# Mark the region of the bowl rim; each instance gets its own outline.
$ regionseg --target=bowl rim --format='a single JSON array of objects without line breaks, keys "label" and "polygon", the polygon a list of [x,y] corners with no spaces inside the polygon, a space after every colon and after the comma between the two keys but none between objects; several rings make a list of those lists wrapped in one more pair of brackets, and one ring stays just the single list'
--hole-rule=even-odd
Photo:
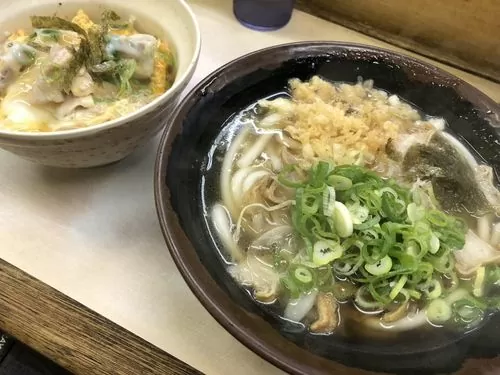
[{"label": "bowl rim", "polygon": [[[366,50],[408,62],[410,70],[414,66],[419,66],[440,77],[453,82],[455,89],[463,96],[476,98],[474,104],[479,107],[487,108],[500,118],[500,105],[477,88],[448,72],[423,60],[398,52],[383,48],[357,43],[326,41],[301,41],[290,43],[280,44],[256,50],[241,56],[219,67],[194,86],[176,107],[170,119],[170,124],[163,133],[160,140],[155,163],[154,178],[154,190],[155,204],[162,232],[168,249],[178,269],[188,286],[204,307],[221,326],[239,341],[256,354],[283,370],[293,374],[303,375],[313,373],[329,374],[333,370],[342,375],[350,374],[354,369],[343,364],[322,357],[295,345],[291,350],[298,355],[294,357],[273,345],[268,345],[260,332],[254,332],[239,325],[239,316],[243,315],[242,310],[213,279],[199,258],[195,248],[180,225],[177,214],[172,206],[170,192],[166,182],[167,170],[173,142],[181,132],[184,120],[179,115],[185,115],[195,100],[197,92],[204,93],[214,80],[229,67],[238,64],[255,55],[263,55],[288,49],[322,46],[334,48],[344,48],[358,50]],[[245,322],[264,321],[260,318],[246,312],[244,316]],[[299,354],[309,357],[307,361],[299,360]],[[365,370],[356,369],[361,374],[366,374]],[[270,325],[269,330],[277,333]],[[281,336],[285,341],[292,342]]]},{"label": "bowl rim", "polygon": [[150,102],[136,110],[124,116],[88,127],[55,131],[51,132],[25,132],[0,129],[0,137],[5,138],[21,140],[47,140],[75,138],[94,134],[98,132],[119,126],[127,122],[135,120],[144,115],[149,113],[166,104],[167,100],[174,96],[184,89],[184,83],[189,80],[192,76],[199,59],[201,48],[201,33],[198,21],[191,7],[186,0],[176,0],[189,16],[190,21],[193,28],[195,40],[194,53],[184,73],[175,79],[174,84],[165,92]]}]

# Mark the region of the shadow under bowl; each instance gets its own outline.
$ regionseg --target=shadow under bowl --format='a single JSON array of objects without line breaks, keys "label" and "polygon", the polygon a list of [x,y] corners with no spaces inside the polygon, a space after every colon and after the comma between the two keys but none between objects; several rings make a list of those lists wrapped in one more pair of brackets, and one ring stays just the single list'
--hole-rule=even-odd
[{"label": "shadow under bowl", "polygon": [[189,93],[173,115],[171,123],[162,138],[158,154],[155,175],[155,198],[161,226],[169,249],[181,273],[196,296],[217,321],[249,348],[279,367],[293,374],[353,374],[349,366],[381,371],[405,372],[410,371],[454,371],[469,356],[492,356],[500,353],[500,339],[491,333],[499,329],[499,318],[491,317],[484,321],[482,327],[466,334],[439,333],[430,339],[422,338],[385,343],[374,340],[354,342],[335,335],[329,337],[312,335],[283,320],[269,308],[256,304],[245,290],[236,284],[226,270],[226,266],[217,253],[217,244],[208,230],[202,192],[206,184],[216,184],[217,176],[213,166],[216,161],[206,159],[211,147],[231,117],[259,99],[284,91],[290,78],[308,79],[317,74],[331,81],[356,82],[360,76],[364,79],[373,79],[376,87],[398,95],[419,108],[427,115],[444,117],[452,131],[481,158],[492,166],[497,176],[500,172],[499,106],[479,91],[456,77],[421,61],[381,49],[360,45],[323,42],[302,42],[273,47],[255,52],[233,61],[211,74]]}]

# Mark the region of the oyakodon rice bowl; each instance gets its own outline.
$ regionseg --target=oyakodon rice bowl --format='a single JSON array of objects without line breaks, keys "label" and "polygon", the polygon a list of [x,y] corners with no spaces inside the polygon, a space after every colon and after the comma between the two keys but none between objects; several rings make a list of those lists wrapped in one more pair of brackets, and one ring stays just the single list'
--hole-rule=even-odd
[{"label": "oyakodon rice bowl", "polygon": [[27,7],[15,2],[9,5],[0,31],[6,35],[1,53],[2,78],[0,84],[1,105],[0,112],[0,147],[40,164],[67,167],[86,167],[106,164],[122,159],[147,141],[165,126],[165,120],[176,103],[179,94],[192,76],[199,56],[200,38],[198,26],[188,5],[182,0],[171,1],[168,5],[161,1],[131,1],[126,4],[116,1],[109,1],[104,4],[90,4],[76,0],[61,2],[46,0]]},{"label": "oyakodon rice bowl", "polygon": [[[381,51],[317,44],[309,49],[299,44],[290,46],[296,59],[285,56],[286,46],[261,52],[264,69],[246,71],[254,55],[226,68],[225,74],[235,78],[221,89],[216,81],[217,93],[197,103],[195,91],[189,98],[189,117],[180,109],[177,120],[185,126],[171,153],[184,163],[169,162],[167,181],[173,205],[203,267],[238,305],[263,317],[285,337],[318,355],[378,370],[417,368],[440,369],[455,365],[473,339],[482,332],[481,327],[494,321],[498,303],[499,223],[500,196],[494,176],[499,166],[494,146],[486,147],[497,134],[481,117],[476,120],[478,129],[491,137],[460,137],[465,132],[463,118],[467,109],[447,85],[460,81],[412,60]],[[185,254],[187,243],[183,243],[182,256],[175,251],[178,237],[163,223],[173,254],[194,291],[211,292],[211,286],[193,276],[193,260]],[[276,349],[282,340],[266,331],[266,357],[282,365],[276,358],[289,360],[294,348]],[[219,297],[217,311],[198,293],[201,300],[223,324],[239,319],[229,313],[234,303]],[[251,347],[266,328],[252,321],[254,331],[229,329]],[[301,351],[291,369],[309,373],[318,357]],[[427,81],[427,74],[440,75],[441,88]],[[266,69],[266,51],[273,70],[271,76]],[[190,196],[200,196],[199,206],[186,199]],[[449,99],[441,103],[434,100],[445,92]],[[207,119],[199,117],[206,105],[210,114]],[[201,181],[193,186],[175,182],[179,181]],[[203,220],[193,218],[193,209],[203,215]],[[240,327],[247,327],[250,320],[242,319]],[[405,74],[410,64],[412,75]],[[493,350],[500,348],[495,340]]]}]

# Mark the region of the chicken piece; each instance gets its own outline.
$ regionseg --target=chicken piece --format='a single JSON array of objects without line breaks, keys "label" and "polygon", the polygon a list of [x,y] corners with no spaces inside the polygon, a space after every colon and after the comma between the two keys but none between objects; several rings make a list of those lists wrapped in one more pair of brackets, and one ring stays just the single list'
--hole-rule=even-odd
[{"label": "chicken piece", "polygon": [[470,276],[481,266],[492,263],[499,264],[500,262],[500,250],[496,249],[487,242],[478,237],[473,231],[469,230],[466,235],[464,249],[453,251],[456,261],[455,267],[460,274],[464,276]]},{"label": "chicken piece", "polygon": [[44,79],[40,79],[35,82],[30,93],[29,102],[32,104],[44,104],[52,102],[55,103],[62,103],[64,100],[64,96],[63,92],[56,87],[50,84]]},{"label": "chicken piece", "polygon": [[37,51],[32,47],[28,45],[22,43],[16,42],[6,42],[3,47],[3,54],[2,58],[7,62],[15,66],[19,71],[22,67],[26,67],[30,65],[34,62],[37,55]]},{"label": "chicken piece", "polygon": [[82,9],[79,9],[76,14],[71,21],[79,26],[84,30],[87,31],[96,25]]},{"label": "chicken piece", "polygon": [[74,96],[78,97],[82,97],[87,96],[92,94],[94,89],[94,83],[92,78],[88,72],[85,67],[82,67],[74,78],[71,85],[71,91]]},{"label": "chicken piece", "polygon": [[33,104],[42,104],[51,102],[60,103],[64,101],[64,93],[70,91],[73,78],[77,73],[80,67],[78,64],[79,63],[74,53],[71,49],[59,45],[55,45],[51,47],[49,54],[40,64],[40,74],[32,86],[29,102]]},{"label": "chicken piece", "polygon": [[22,69],[31,65],[34,61],[37,53],[35,49],[29,46],[16,42],[8,42],[4,44],[3,53],[0,57],[0,92],[5,91],[10,84],[14,82],[19,75]]},{"label": "chicken piece", "polygon": [[89,108],[94,106],[94,101],[91,95],[83,97],[72,97],[67,99],[57,108],[56,112],[56,116],[58,119],[62,119],[70,115],[79,107]]},{"label": "chicken piece", "polygon": [[229,272],[240,284],[253,287],[254,291],[254,297],[261,302],[271,302],[275,300],[278,292],[280,276],[269,262],[266,262],[265,257],[261,256],[258,256],[259,253],[254,250],[249,250],[245,260],[229,268]]},{"label": "chicken piece", "polygon": [[56,45],[51,48],[49,55],[50,60],[52,64],[57,66],[60,67],[68,66],[74,57],[74,56],[69,49]]},{"label": "chicken piece", "polygon": [[104,82],[97,83],[94,85],[94,89],[93,94],[95,98],[99,98],[99,99],[107,101],[111,101],[115,99],[118,95],[118,87],[115,85],[109,82],[103,81]]},{"label": "chicken piece", "polygon": [[172,80],[170,76],[170,65],[172,64],[171,53],[166,42],[160,41],[156,50],[154,58],[154,70],[151,79],[150,83],[151,91],[156,95],[160,95],[165,92],[168,87],[172,84]]},{"label": "chicken piece", "polygon": [[316,299],[316,304],[318,316],[318,319],[310,325],[310,331],[316,333],[330,333],[334,331],[337,326],[339,322],[338,315],[338,305],[332,294],[320,293]]},{"label": "chicken piece", "polygon": [[13,82],[16,76],[15,71],[1,59],[0,60],[0,93],[1,93],[6,90],[9,85]]},{"label": "chicken piece", "polygon": [[147,34],[137,34],[130,36],[112,36],[105,48],[107,56],[115,58],[116,53],[123,57],[135,60],[137,64],[133,76],[139,79],[147,79],[152,76],[154,69],[154,58],[157,42],[156,38]]}]

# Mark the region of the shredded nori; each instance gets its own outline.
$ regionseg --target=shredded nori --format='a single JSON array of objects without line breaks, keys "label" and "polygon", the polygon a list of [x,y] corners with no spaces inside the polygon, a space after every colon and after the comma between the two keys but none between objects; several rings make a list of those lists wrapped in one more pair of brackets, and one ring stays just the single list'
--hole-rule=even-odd
[{"label": "shredded nori", "polygon": [[115,12],[111,10],[107,9],[102,12],[101,17],[101,23],[107,30],[112,29],[126,29],[129,27],[129,23],[120,23],[115,21],[121,21],[121,17]]},{"label": "shredded nori", "polygon": [[[114,83],[120,87],[120,95],[130,94],[132,89],[131,80],[136,68],[136,61],[132,59],[121,59],[117,56],[107,56],[105,52],[107,42],[106,38],[110,29],[121,29],[130,27],[128,22],[117,22],[122,20],[117,13],[111,10],[104,10],[101,15],[101,24],[94,25],[86,31],[78,25],[72,22],[56,16],[31,16],[32,28],[53,31],[54,42],[60,37],[55,33],[59,30],[68,30],[78,33],[82,39],[78,48],[70,48],[73,58],[67,66],[60,66],[47,60],[44,67],[44,78],[50,85],[55,85],[63,91],[69,92],[72,81],[82,66],[86,67],[95,82],[100,82],[104,80]],[[173,83],[174,74],[172,70],[175,63],[172,53],[168,52],[160,52],[167,63],[169,71],[167,82],[169,86]],[[36,32],[29,37],[28,44],[41,51],[50,52],[50,47],[36,41]]]},{"label": "shredded nori", "polygon": [[465,211],[477,215],[482,215],[491,210],[490,206],[484,194],[476,181],[474,170],[464,159],[460,153],[440,134],[435,133],[428,144],[417,144],[410,147],[403,159],[403,171],[412,179],[418,178],[431,181],[435,197],[445,211],[459,213]]},{"label": "shredded nori", "polygon": [[89,55],[88,66],[98,64],[102,61],[104,57],[105,41],[106,29],[99,25],[95,25],[89,29],[87,35],[87,39],[89,47]]},{"label": "shredded nori", "polygon": [[87,34],[81,27],[76,24],[72,22],[59,17],[53,16],[32,16],[30,17],[33,28],[44,29],[51,29],[70,30],[75,32],[85,37],[86,39]]},{"label": "shredded nori", "polygon": [[31,23],[34,28],[47,29],[71,30],[79,34],[82,38],[82,42],[80,47],[84,65],[88,67],[99,63],[103,60],[104,38],[107,29],[97,25],[91,28],[87,32],[75,23],[55,16],[31,16]]},{"label": "shredded nori", "polygon": [[117,61],[113,60],[109,60],[103,62],[99,64],[93,65],[90,69],[90,73],[101,74],[113,74],[117,69],[118,65]]},{"label": "shredded nori", "polygon": [[112,10],[107,9],[103,11],[101,15],[101,23],[104,24],[109,24],[113,21],[117,21],[121,19],[121,18],[117,13]]}]

